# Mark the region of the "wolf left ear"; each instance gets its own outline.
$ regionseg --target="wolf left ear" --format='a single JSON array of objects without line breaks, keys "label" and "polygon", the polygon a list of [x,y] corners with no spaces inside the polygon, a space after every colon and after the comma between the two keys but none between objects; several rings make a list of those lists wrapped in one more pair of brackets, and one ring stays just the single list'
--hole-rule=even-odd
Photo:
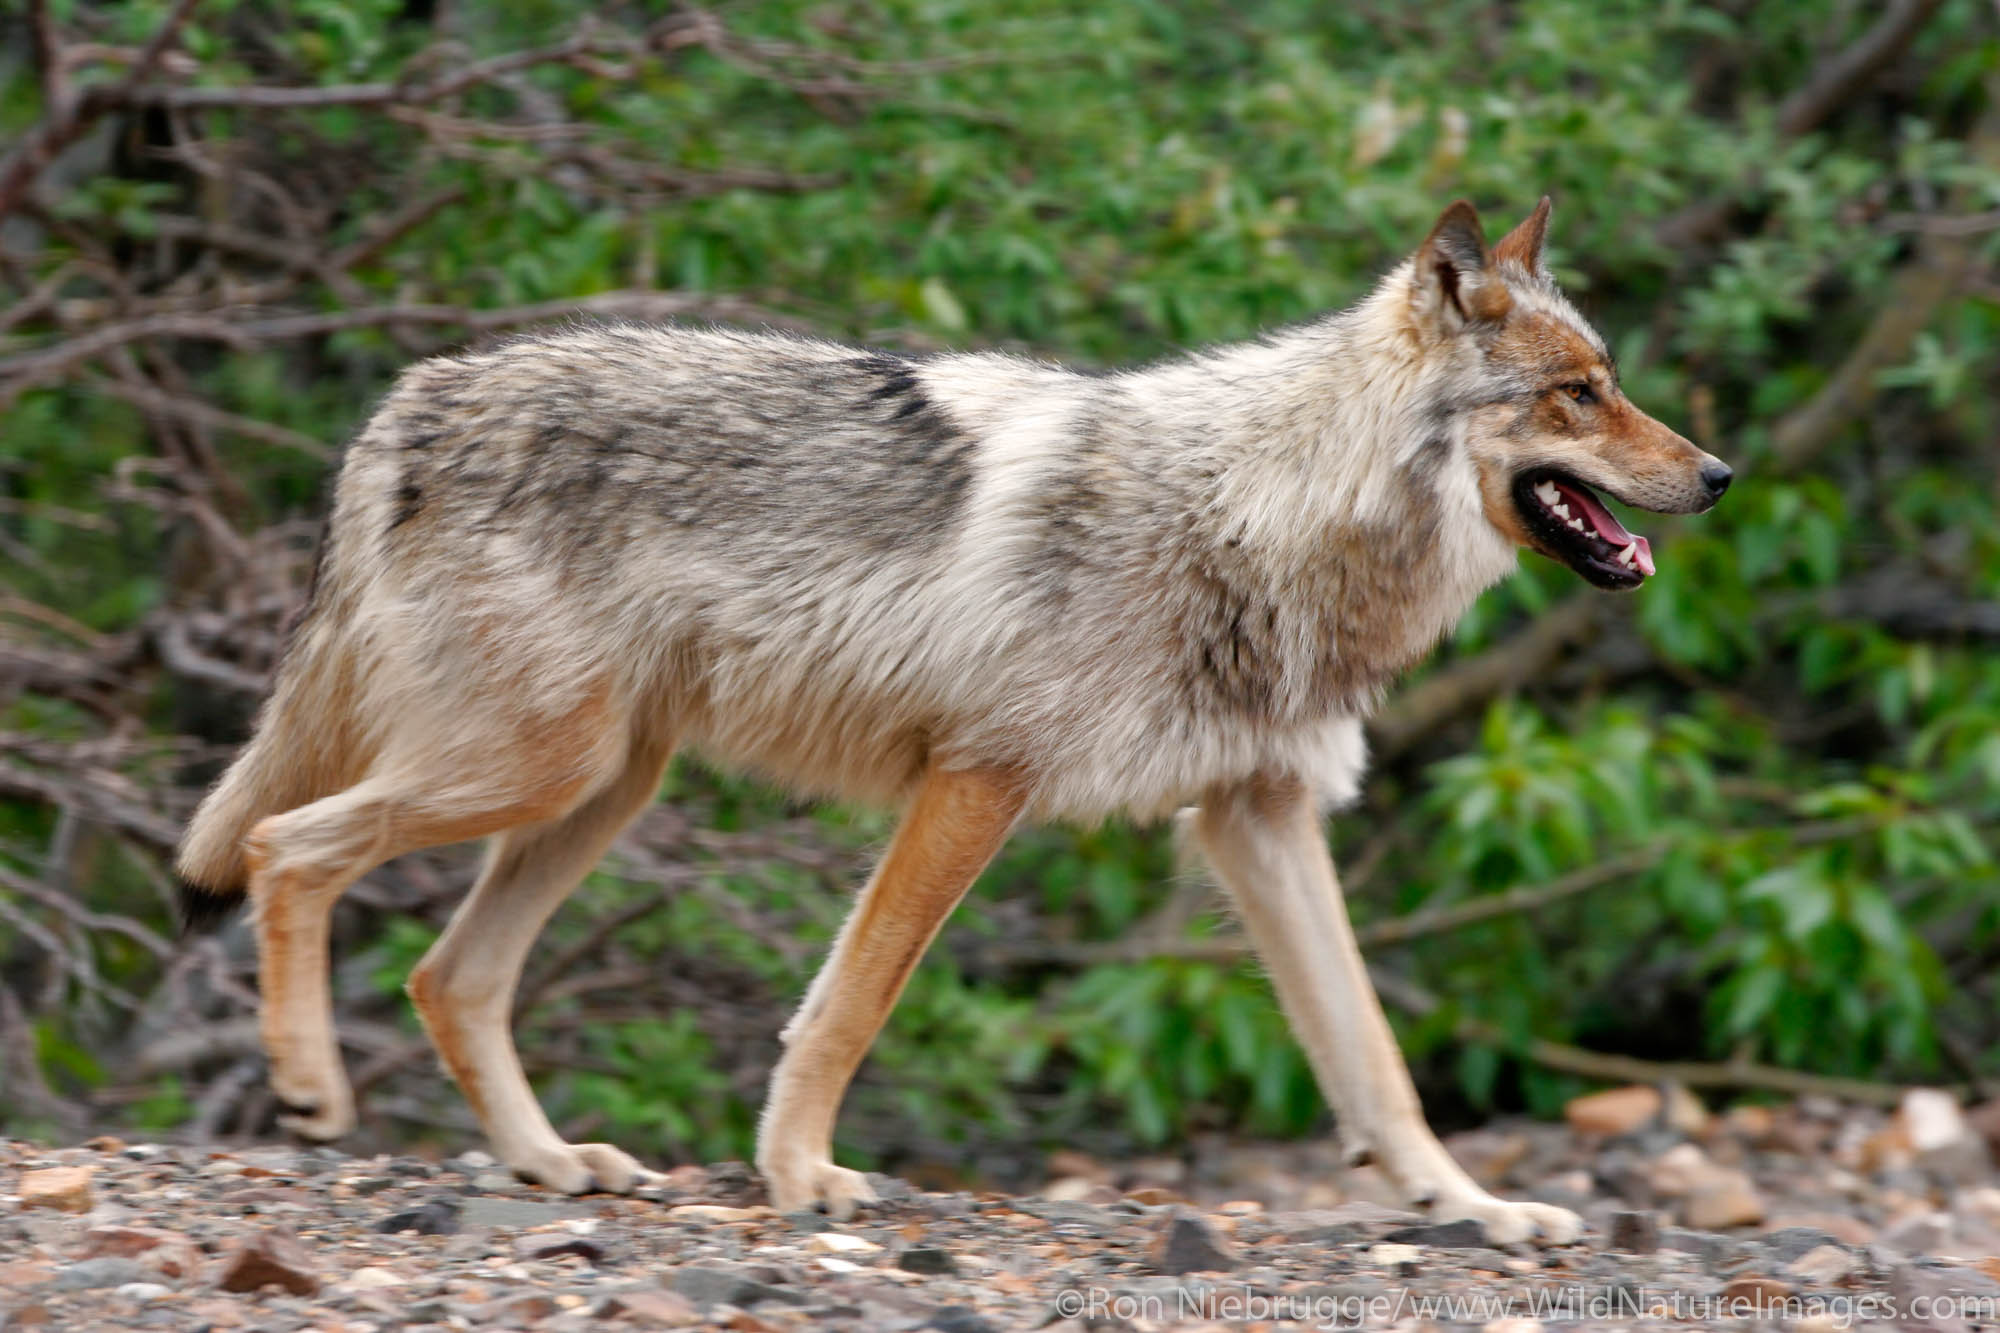
[{"label": "wolf left ear", "polygon": [[1492,258],[1497,263],[1514,263],[1533,276],[1548,277],[1548,272],[1543,263],[1543,251],[1552,204],[1550,198],[1544,195],[1528,218],[1521,222],[1493,247]]},{"label": "wolf left ear", "polygon": [[1446,209],[1415,258],[1415,296],[1418,309],[1453,332],[1470,324],[1497,321],[1505,316],[1512,302],[1504,284],[1493,271],[1480,220],[1472,204],[1461,198]]}]

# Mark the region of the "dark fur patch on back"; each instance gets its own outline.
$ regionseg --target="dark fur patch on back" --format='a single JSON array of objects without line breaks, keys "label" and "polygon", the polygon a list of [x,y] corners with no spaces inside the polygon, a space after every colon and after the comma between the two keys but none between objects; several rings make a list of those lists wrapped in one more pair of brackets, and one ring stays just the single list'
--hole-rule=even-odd
[{"label": "dark fur patch on back", "polygon": [[[830,359],[817,348],[773,342],[748,355],[641,327],[610,327],[575,336],[515,340],[504,352],[469,360],[448,383],[474,407],[449,413],[432,396],[433,380],[414,380],[381,447],[403,447],[389,526],[392,531],[423,511],[476,530],[518,530],[560,566],[594,567],[617,556],[612,534],[634,533],[646,514],[694,537],[713,536],[741,557],[813,549],[843,544],[878,556],[934,544],[951,532],[972,484],[975,442],[923,387],[920,363],[880,351]],[[440,447],[409,449],[407,441],[440,433]]]}]

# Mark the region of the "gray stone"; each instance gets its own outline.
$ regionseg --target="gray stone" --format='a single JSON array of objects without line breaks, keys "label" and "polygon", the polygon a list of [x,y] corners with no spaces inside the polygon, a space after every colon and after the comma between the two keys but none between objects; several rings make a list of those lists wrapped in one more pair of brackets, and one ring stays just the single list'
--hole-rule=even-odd
[{"label": "gray stone", "polygon": [[1153,1267],[1161,1273],[1176,1274],[1205,1271],[1228,1271],[1237,1267],[1238,1260],[1223,1241],[1204,1220],[1195,1215],[1183,1213],[1169,1218],[1158,1234],[1150,1255]]},{"label": "gray stone", "polygon": [[952,1255],[944,1249],[935,1247],[911,1247],[904,1249],[897,1259],[897,1267],[910,1272],[928,1275],[956,1275],[960,1270]]},{"label": "gray stone", "polygon": [[1431,1223],[1396,1228],[1380,1237],[1383,1242],[1428,1246],[1451,1249],[1484,1249],[1490,1247],[1483,1225],[1474,1219],[1467,1218],[1443,1223]]},{"label": "gray stone", "polygon": [[591,1209],[584,1204],[476,1197],[464,1200],[460,1206],[460,1221],[463,1226],[524,1228],[566,1219],[591,1216]]},{"label": "gray stone", "polygon": [[1837,1237],[1821,1229],[1801,1226],[1783,1228],[1765,1233],[1757,1239],[1757,1243],[1770,1252],[1780,1262],[1788,1263],[1824,1246],[1847,1248]]},{"label": "gray stone", "polygon": [[791,1304],[803,1304],[807,1297],[754,1279],[736,1270],[707,1265],[689,1265],[674,1271],[670,1279],[671,1288],[703,1308],[723,1303],[747,1309],[762,1301],[775,1301]]},{"label": "gray stone", "polygon": [[435,1198],[412,1209],[390,1215],[375,1224],[374,1230],[389,1235],[411,1230],[421,1235],[449,1236],[457,1233],[460,1228],[460,1205],[450,1198]]},{"label": "gray stone", "polygon": [[969,1307],[949,1306],[938,1309],[922,1327],[940,1333],[1000,1333],[999,1329],[987,1319]]},{"label": "gray stone", "polygon": [[153,1281],[159,1274],[130,1258],[105,1257],[83,1260],[69,1265],[58,1273],[49,1285],[55,1290],[70,1291],[115,1287],[131,1283]]},{"label": "gray stone", "polygon": [[835,1224],[823,1214],[813,1210],[807,1209],[784,1213],[782,1218],[791,1229],[808,1234],[815,1234],[830,1230]]},{"label": "gray stone", "polygon": [[594,1265],[605,1258],[605,1249],[587,1237],[560,1232],[523,1235],[514,1242],[514,1251],[516,1258],[527,1261],[545,1260],[571,1256],[579,1257]]}]

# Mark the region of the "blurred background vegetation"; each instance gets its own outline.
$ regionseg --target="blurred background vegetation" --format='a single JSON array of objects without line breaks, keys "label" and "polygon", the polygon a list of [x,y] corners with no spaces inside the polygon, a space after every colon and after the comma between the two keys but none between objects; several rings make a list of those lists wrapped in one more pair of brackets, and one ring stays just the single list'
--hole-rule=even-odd
[{"label": "blurred background vegetation", "polygon": [[[507,0],[39,0],[0,13],[0,1134],[269,1132],[246,933],[176,940],[164,868],[180,822],[244,731],[306,577],[330,468],[393,374],[413,358],[569,312],[773,324],[895,346],[1003,346],[1099,366],[1244,335],[1353,301],[1462,194],[1500,231],[1552,193],[1554,268],[1616,347],[1632,397],[1738,467],[1738,487],[1712,516],[1648,521],[1661,572],[1636,596],[1607,597],[1532,555],[1377,720],[1367,796],[1329,827],[1384,994],[1439,1124],[1554,1106],[1598,1079],[1672,1075],[1723,1098],[1820,1089],[1867,1099],[1900,1082],[2000,1083],[1995,819],[2000,819],[2000,94],[2000,10],[1988,0],[1427,3],[786,0],[718,7]],[[1018,1179],[1054,1144],[1123,1153],[1209,1134],[1308,1135],[1327,1117],[1254,963],[1167,831],[1111,827],[1019,835],[928,957],[850,1099],[840,1139],[850,1161]],[[745,1155],[777,1032],[890,823],[882,811],[807,810],[684,758],[656,807],[561,916],[529,968],[520,1039],[558,1125],[665,1161]],[[434,1067],[398,989],[471,875],[473,848],[411,856],[369,877],[339,910],[336,981],[368,1142],[465,1146],[469,1117]]]}]

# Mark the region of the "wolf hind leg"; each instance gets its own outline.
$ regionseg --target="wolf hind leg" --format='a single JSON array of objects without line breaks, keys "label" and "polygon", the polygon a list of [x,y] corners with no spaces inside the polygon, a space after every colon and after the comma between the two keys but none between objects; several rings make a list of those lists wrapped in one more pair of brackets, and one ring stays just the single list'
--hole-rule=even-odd
[{"label": "wolf hind leg", "polygon": [[925,777],[886,854],[841,929],[831,953],[783,1035],[786,1048],[773,1074],[758,1133],[756,1163],[780,1212],[819,1207],[842,1219],[876,1198],[863,1176],[831,1161],[832,1131],[845,1090],[923,953],[940,926],[1009,833],[1025,801],[1011,774],[990,770],[932,771]]},{"label": "wolf hind leg", "polygon": [[[492,731],[476,745],[410,747],[378,757],[362,780],[342,791],[258,822],[243,840],[260,981],[260,1032],[270,1065],[270,1086],[285,1108],[278,1123],[305,1138],[334,1139],[354,1127],[354,1104],[334,1029],[328,971],[330,920],[336,901],[363,873],[398,855],[553,819],[571,810],[623,765],[629,744],[599,694],[570,711]],[[480,733],[475,720],[463,730]]]},{"label": "wolf hind leg", "polygon": [[599,859],[622,828],[651,801],[657,790],[672,745],[637,746],[619,776],[572,812],[552,822],[507,830],[494,839],[478,882],[408,979],[407,989],[441,1059],[474,1110],[498,1156],[519,1176],[569,1194],[598,1190],[625,1194],[655,1177],[628,1154],[609,1144],[568,1144],[555,1132],[526,1078],[510,1030],[514,997],[525,958],[546,922]]}]

